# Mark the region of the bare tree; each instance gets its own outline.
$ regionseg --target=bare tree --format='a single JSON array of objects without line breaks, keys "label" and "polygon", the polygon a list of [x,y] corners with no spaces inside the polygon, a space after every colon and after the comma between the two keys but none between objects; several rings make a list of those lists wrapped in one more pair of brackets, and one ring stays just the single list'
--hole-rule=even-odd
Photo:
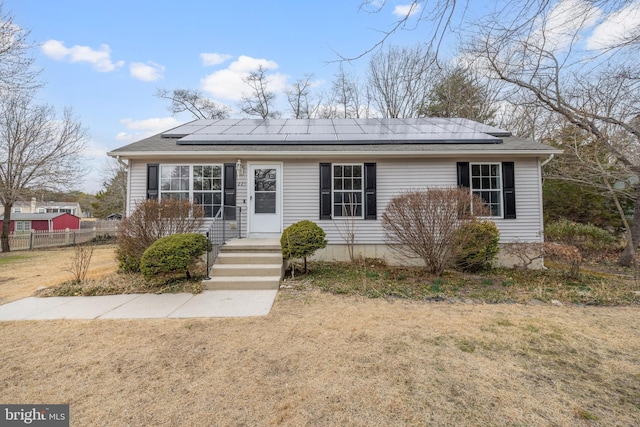
[{"label": "bare tree", "polygon": [[[604,9],[594,9],[594,4],[599,3],[601,7],[610,7],[610,3],[605,4],[594,2],[581,3],[580,9],[562,14],[552,7],[536,19],[523,19],[521,25],[507,28],[496,17],[484,23],[483,31],[470,50],[494,77],[510,84],[513,94],[533,97],[538,105],[591,136],[592,142],[609,162],[613,162],[627,170],[628,175],[640,176],[640,77],[635,58],[640,42],[640,28],[633,29],[613,42],[601,45],[598,51],[583,52],[577,58],[573,53],[579,46],[581,32],[589,25],[595,13],[602,13]],[[635,258],[635,252],[640,242],[640,221],[636,220],[631,229],[627,230],[629,241],[627,249],[619,261],[623,265],[630,265]],[[636,184],[634,218],[640,218],[640,185]],[[601,176],[606,186],[609,181],[605,174]]]},{"label": "bare tree", "polygon": [[9,251],[9,237],[11,210],[13,204],[21,198],[27,190],[36,188],[49,189],[61,189],[73,186],[83,171],[78,156],[85,146],[86,131],[70,110],[65,110],[62,118],[58,119],[52,107],[45,105],[36,105],[31,95],[17,93],[2,98],[0,102],[0,199],[4,208],[4,219],[0,240],[3,253]]},{"label": "bare tree", "polygon": [[173,115],[185,112],[190,113],[194,119],[224,119],[229,117],[230,109],[226,106],[215,102],[205,97],[200,91],[187,89],[175,89],[172,91],[165,89],[156,89],[156,97],[170,101],[168,109]]},{"label": "bare tree", "polygon": [[296,80],[286,91],[287,99],[290,106],[293,117],[297,119],[303,119],[313,117],[317,109],[317,104],[315,104],[315,99],[312,93],[311,93],[313,74],[309,74],[300,79]]},{"label": "bare tree", "polygon": [[14,22],[12,15],[3,11],[3,3],[0,2],[0,93],[4,95],[12,91],[17,90],[33,89],[41,85],[35,80],[39,72],[32,68],[34,60],[29,54],[30,49],[34,46],[28,41],[29,32],[24,30]]},{"label": "bare tree", "polygon": [[240,106],[242,111],[247,114],[253,116],[259,116],[264,119],[271,118],[275,118],[279,117],[280,113],[273,110],[273,105],[275,98],[275,93],[268,90],[269,81],[264,67],[260,65],[257,70],[252,72],[243,80],[250,89],[250,93],[242,96]]},{"label": "bare tree", "polygon": [[[517,31],[539,25],[539,18],[544,16],[560,2],[552,0],[497,0],[491,3],[491,10],[484,18],[468,12],[472,0],[412,0],[396,20],[384,29],[377,29],[381,36],[375,43],[354,56],[339,55],[342,61],[354,61],[382,48],[396,34],[403,31],[413,31],[419,28],[424,35],[424,43],[433,54],[436,61],[440,60],[442,46],[447,43],[452,36],[459,40],[464,40],[479,30],[487,27],[487,18],[504,30]],[[633,5],[633,0],[586,0],[578,2],[567,2],[568,7],[579,6],[573,9],[572,20],[579,20],[583,14],[581,8],[585,5],[596,7],[607,15],[629,5]],[[371,14],[381,13],[393,3],[386,0],[361,0],[360,9]],[[618,39],[618,45],[623,46],[638,40],[638,30],[624,38]],[[397,8],[393,15],[398,15]]]},{"label": "bare tree", "polygon": [[334,112],[336,118],[357,118],[367,116],[369,110],[367,93],[364,92],[358,80],[354,75],[347,73],[341,65],[332,82],[331,103],[335,105]]},{"label": "bare tree", "polygon": [[369,62],[368,69],[368,85],[374,102],[382,117],[399,118],[418,117],[422,107],[428,103],[428,98],[433,86],[433,81],[438,74],[438,70],[434,63],[434,58],[430,51],[422,45],[410,48],[391,47],[374,55]]}]

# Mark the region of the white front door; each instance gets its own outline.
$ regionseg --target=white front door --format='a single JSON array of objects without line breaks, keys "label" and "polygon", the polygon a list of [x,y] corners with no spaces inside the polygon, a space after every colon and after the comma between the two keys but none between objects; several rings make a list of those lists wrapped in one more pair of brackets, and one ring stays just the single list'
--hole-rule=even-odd
[{"label": "white front door", "polygon": [[248,183],[249,191],[249,233],[254,236],[261,234],[270,234],[281,233],[282,229],[282,164],[274,163],[276,164],[250,164],[249,169]]}]

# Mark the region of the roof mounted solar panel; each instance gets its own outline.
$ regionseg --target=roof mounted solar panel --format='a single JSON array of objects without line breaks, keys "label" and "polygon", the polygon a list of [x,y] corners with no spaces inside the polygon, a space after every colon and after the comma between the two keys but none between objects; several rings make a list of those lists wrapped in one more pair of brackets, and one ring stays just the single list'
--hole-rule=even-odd
[{"label": "roof mounted solar panel", "polygon": [[437,143],[486,143],[493,144],[502,142],[501,137],[511,136],[509,132],[465,119],[423,118],[415,119],[282,119],[272,120],[250,119],[200,120],[183,125],[162,134],[163,137],[180,138],[177,143],[181,145],[198,144],[224,145],[229,144],[278,144],[289,145],[298,143],[303,144],[364,144],[424,143],[428,144]]}]

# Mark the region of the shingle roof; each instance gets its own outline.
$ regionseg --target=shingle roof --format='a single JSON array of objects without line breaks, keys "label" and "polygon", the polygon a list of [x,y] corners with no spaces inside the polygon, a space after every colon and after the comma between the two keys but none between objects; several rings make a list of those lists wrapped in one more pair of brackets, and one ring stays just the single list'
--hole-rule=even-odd
[{"label": "shingle roof", "polygon": [[306,152],[336,153],[345,152],[422,152],[426,153],[489,152],[533,151],[541,154],[559,152],[553,148],[530,140],[514,137],[507,131],[464,119],[423,118],[419,119],[303,119],[259,120],[253,119],[197,120],[148,138],[130,144],[112,151],[110,155],[127,157],[133,155],[208,153],[237,153],[242,152],[259,153],[298,153],[302,155]]},{"label": "shingle roof", "polygon": [[[11,213],[11,220],[21,221],[26,220],[51,220],[60,216],[65,215],[65,213]],[[0,220],[3,220],[2,216],[0,216]]]}]

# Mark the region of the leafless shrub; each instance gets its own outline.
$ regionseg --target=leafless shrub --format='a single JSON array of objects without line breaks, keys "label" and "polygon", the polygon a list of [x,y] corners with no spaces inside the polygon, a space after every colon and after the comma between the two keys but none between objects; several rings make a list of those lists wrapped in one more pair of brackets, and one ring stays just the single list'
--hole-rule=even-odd
[{"label": "leafless shrub", "polygon": [[169,199],[160,201],[154,200],[148,200],[138,205],[135,211],[127,218],[123,219],[119,230],[117,255],[120,269],[126,271],[138,271],[141,257],[146,249],[159,238],[173,234],[178,234],[199,232],[203,225],[203,212],[199,207],[188,201],[173,200]]},{"label": "leafless shrub", "polygon": [[353,264],[356,260],[355,249],[356,225],[356,219],[352,214],[356,212],[357,204],[351,193],[347,197],[347,201],[343,203],[342,207],[343,217],[334,220],[335,227],[339,234],[346,244],[350,260]]},{"label": "leafless shrub", "polygon": [[488,210],[481,199],[471,195],[467,189],[455,188],[433,188],[424,190],[406,193],[392,199],[382,217],[382,222],[386,237],[392,249],[407,257],[423,259],[428,272],[439,276],[453,261],[458,252],[468,241],[469,236],[459,232],[463,225],[479,216],[488,215]]},{"label": "leafless shrub", "polygon": [[582,257],[577,247],[571,245],[547,242],[544,242],[544,255],[549,259],[559,262],[568,266],[567,276],[572,279],[575,279],[579,277],[580,264],[582,263]]},{"label": "leafless shrub", "polygon": [[76,245],[74,251],[74,257],[69,262],[65,269],[73,275],[75,283],[81,283],[85,281],[90,263],[94,250],[94,245]]},{"label": "leafless shrub", "polygon": [[517,267],[526,270],[537,260],[543,259],[544,255],[544,244],[540,242],[523,242],[516,239],[509,243],[504,245],[501,250],[507,256],[516,258],[521,262],[515,266]]}]

